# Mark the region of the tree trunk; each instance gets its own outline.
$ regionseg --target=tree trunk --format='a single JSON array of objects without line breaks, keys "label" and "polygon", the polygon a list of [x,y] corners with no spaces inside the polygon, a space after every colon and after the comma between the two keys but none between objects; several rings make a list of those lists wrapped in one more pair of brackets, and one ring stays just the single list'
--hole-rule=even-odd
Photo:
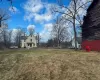
[{"label": "tree trunk", "polygon": [[57,45],[59,49],[60,45],[59,34],[58,35],[57,42],[58,45]]},{"label": "tree trunk", "polygon": [[0,21],[0,28],[1,26],[1,19]]},{"label": "tree trunk", "polygon": [[3,35],[4,39],[4,43],[5,47],[7,47],[7,43],[6,36],[6,32],[5,29]]},{"label": "tree trunk", "polygon": [[74,30],[74,34],[75,44],[75,50],[77,50],[77,38],[76,40],[77,37],[76,30],[75,26],[76,28],[75,23],[75,19],[73,19],[74,21],[73,26]]},{"label": "tree trunk", "polygon": [[37,45],[39,48],[40,42],[40,36],[38,32],[37,37],[37,41],[38,39]]},{"label": "tree trunk", "polygon": [[58,49],[60,46],[60,41],[58,39]]},{"label": "tree trunk", "polygon": [[22,47],[20,46],[21,44],[20,35],[19,37],[18,44],[18,48]]},{"label": "tree trunk", "polygon": [[76,9],[76,5],[77,5],[75,0],[74,1],[74,8],[75,6],[74,11],[73,21],[74,33],[75,45],[75,50],[77,50],[77,40],[76,37],[77,39],[76,27],[76,22],[75,24],[76,20],[76,11],[77,13]]}]

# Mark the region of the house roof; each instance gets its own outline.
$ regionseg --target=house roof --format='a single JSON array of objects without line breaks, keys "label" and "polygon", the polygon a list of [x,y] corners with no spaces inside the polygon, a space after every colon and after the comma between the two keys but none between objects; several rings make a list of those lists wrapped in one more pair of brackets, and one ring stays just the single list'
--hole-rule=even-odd
[{"label": "house roof", "polygon": [[27,39],[27,36],[21,36],[21,40],[23,40]]},{"label": "house roof", "polygon": [[100,30],[100,0],[93,0],[93,1],[89,7],[87,11],[87,13],[83,20],[83,25],[81,26],[82,28],[82,41],[87,40],[98,40],[99,39],[100,41],[100,32],[99,34]]},{"label": "house roof", "polygon": [[[25,40],[29,37],[31,37],[31,35],[27,36],[21,36],[21,40]],[[38,37],[36,35],[32,35],[32,37],[35,36],[33,37]]]},{"label": "house roof", "polygon": [[88,11],[89,11],[97,4],[99,0],[93,0],[93,1],[87,10]]}]

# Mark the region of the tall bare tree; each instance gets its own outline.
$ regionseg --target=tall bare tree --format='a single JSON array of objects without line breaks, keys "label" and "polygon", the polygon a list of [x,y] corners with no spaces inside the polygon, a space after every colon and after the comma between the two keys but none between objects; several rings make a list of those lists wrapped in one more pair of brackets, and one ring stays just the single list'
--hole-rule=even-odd
[{"label": "tall bare tree", "polygon": [[12,30],[9,30],[8,35],[8,47],[10,47],[12,42],[10,41],[12,41],[11,36],[12,38]]},{"label": "tall bare tree", "polygon": [[68,5],[70,6],[66,6],[63,4],[63,0],[57,0],[58,4],[59,4],[59,8],[55,8],[54,6],[53,11],[56,12],[63,14],[62,17],[64,18],[73,25],[74,36],[75,42],[75,48],[77,51],[77,41],[76,36],[77,38],[76,28],[77,26],[81,26],[83,22],[83,15],[85,11],[86,13],[86,9],[87,9],[89,4],[90,4],[92,0],[71,0],[70,4]]},{"label": "tall bare tree", "polygon": [[60,47],[60,43],[63,42],[64,38],[65,40],[66,34],[67,30],[66,32],[67,28],[66,30],[67,27],[63,26],[63,23],[62,18],[58,18],[58,16],[56,22],[54,25],[52,30],[52,34],[54,38],[54,40],[55,38],[57,42],[57,46]]},{"label": "tall bare tree", "polygon": [[39,33],[37,33],[37,42],[38,48],[40,46],[40,42],[41,38]]},{"label": "tall bare tree", "polygon": [[[17,28],[16,39],[16,43],[19,48],[22,46],[20,46],[21,44],[21,36],[23,33],[23,29],[20,27]],[[24,32],[24,34],[25,34],[25,33]],[[25,35],[24,36],[25,38]]]},{"label": "tall bare tree", "polygon": [[29,33],[29,35],[33,35],[35,31],[34,29],[34,25],[29,25],[27,28],[27,29]]},{"label": "tall bare tree", "polygon": [[9,38],[8,26],[7,24],[3,22],[2,24],[2,28],[0,28],[1,33],[0,33],[2,36],[0,38],[2,41],[5,47],[7,48],[8,47],[7,43],[8,45],[8,36]]},{"label": "tall bare tree", "polygon": [[8,13],[3,9],[0,8],[0,28],[2,23],[3,22],[9,19],[10,17]]}]

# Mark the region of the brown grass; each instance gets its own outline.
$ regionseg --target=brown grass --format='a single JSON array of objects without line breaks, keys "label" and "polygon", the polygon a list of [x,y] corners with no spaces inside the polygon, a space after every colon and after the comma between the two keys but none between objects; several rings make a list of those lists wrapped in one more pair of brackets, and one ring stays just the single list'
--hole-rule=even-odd
[{"label": "brown grass", "polygon": [[96,52],[91,52],[89,53],[82,51],[67,50],[63,49],[37,49],[33,50],[12,50],[0,52],[0,80],[100,80],[100,54]]}]

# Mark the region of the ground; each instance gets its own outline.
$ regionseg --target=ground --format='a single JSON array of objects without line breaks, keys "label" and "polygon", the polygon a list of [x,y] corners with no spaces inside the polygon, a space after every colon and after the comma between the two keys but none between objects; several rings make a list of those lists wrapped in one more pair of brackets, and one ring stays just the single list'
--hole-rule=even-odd
[{"label": "ground", "polygon": [[98,52],[93,52],[77,51],[65,49],[33,49],[29,50],[14,50],[0,51],[0,80],[100,80],[100,53]]}]

